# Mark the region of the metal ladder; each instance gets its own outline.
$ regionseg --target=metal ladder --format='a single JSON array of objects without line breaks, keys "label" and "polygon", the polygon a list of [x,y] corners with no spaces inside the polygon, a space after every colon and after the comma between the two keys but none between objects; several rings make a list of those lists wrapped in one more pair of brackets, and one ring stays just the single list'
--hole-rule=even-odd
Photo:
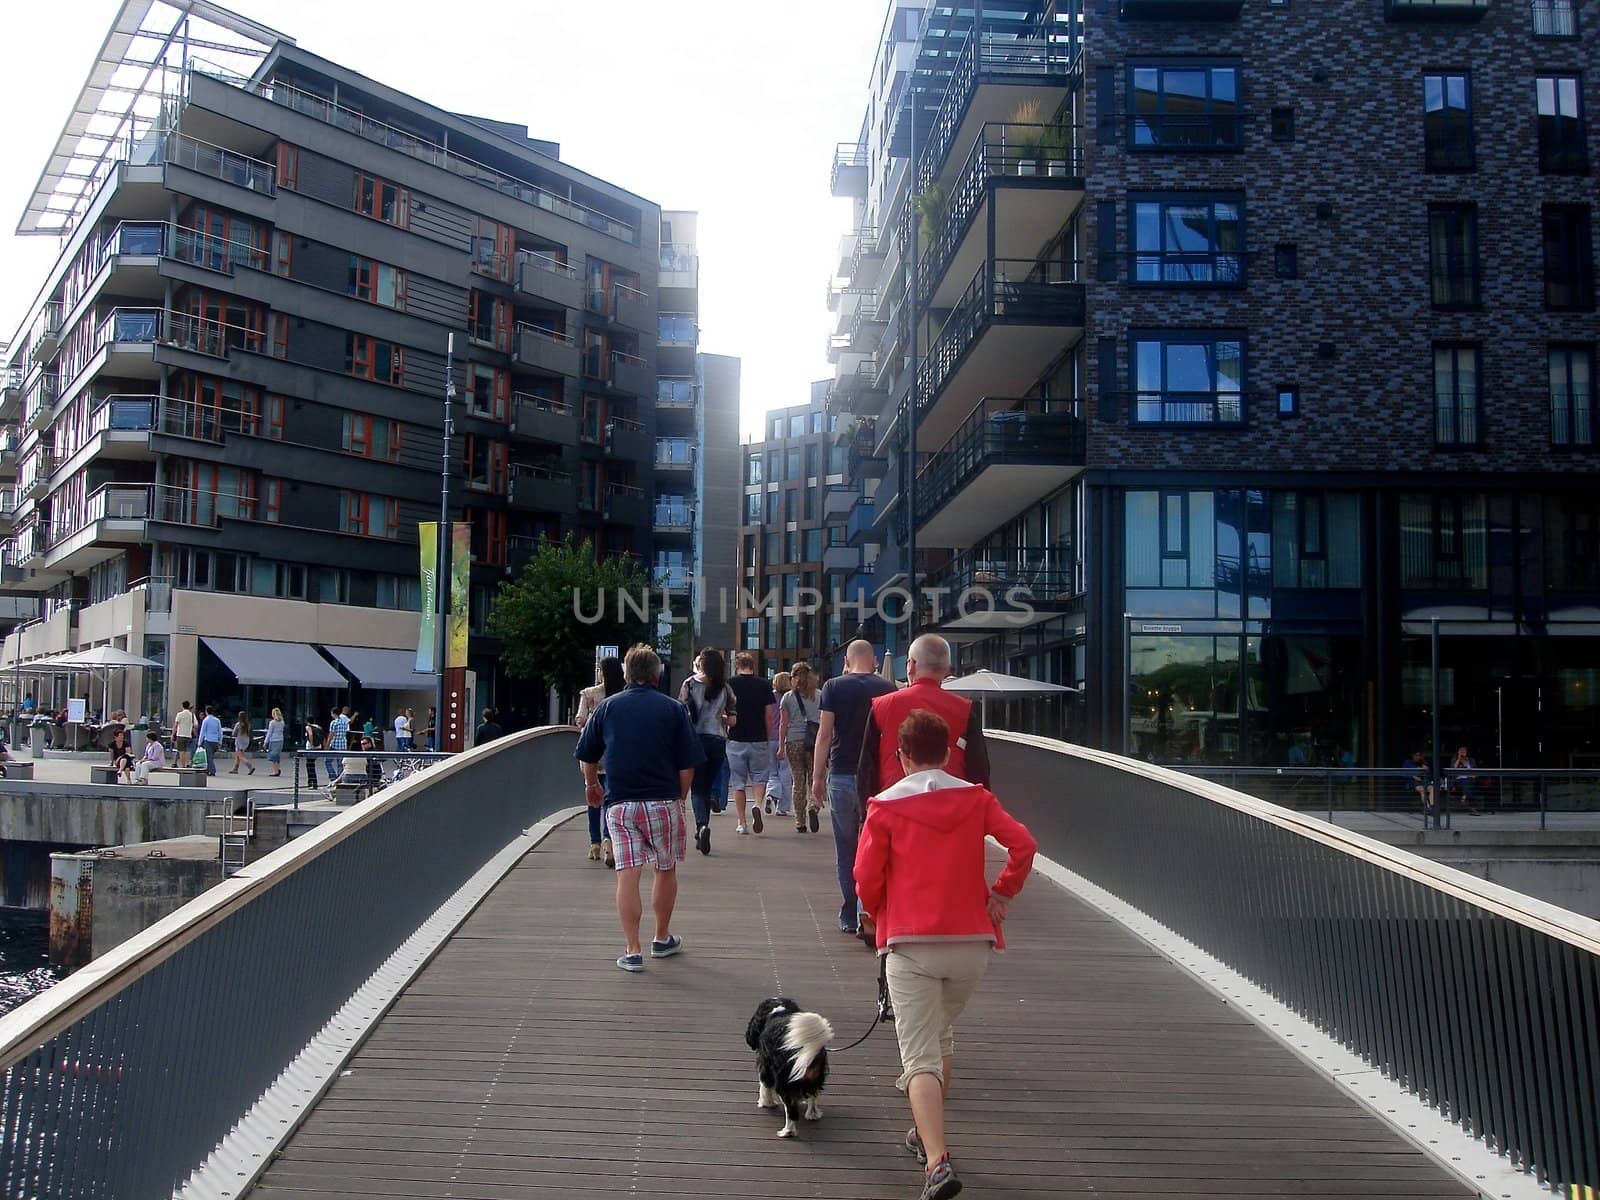
[{"label": "metal ladder", "polygon": [[224,879],[246,866],[247,845],[255,836],[255,800],[251,798],[246,801],[245,813],[241,814],[228,811],[221,814],[221,825],[219,833],[219,855]]}]

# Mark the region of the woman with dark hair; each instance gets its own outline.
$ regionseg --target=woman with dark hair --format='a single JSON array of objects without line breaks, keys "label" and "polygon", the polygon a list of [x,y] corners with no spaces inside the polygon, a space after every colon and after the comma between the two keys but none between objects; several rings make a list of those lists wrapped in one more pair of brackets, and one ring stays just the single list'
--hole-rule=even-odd
[{"label": "woman with dark hair", "polygon": [[[621,660],[614,656],[607,656],[600,661],[601,682],[581,691],[574,723],[580,730],[586,725],[601,701],[625,689],[626,684]],[[611,839],[603,835],[603,809],[599,807],[587,807],[589,845],[589,861],[603,861],[609,870],[615,867]],[[603,784],[604,776],[603,770],[600,776]]]},{"label": "woman with dark hair", "polygon": [[133,782],[135,762],[126,730],[120,728],[115,731],[109,750],[109,760],[115,771],[118,782]]},{"label": "woman with dark hair", "polygon": [[696,675],[686,680],[680,690],[678,698],[688,710],[692,728],[699,737],[706,759],[696,767],[691,792],[696,824],[696,846],[702,854],[709,854],[711,800],[713,783],[726,757],[727,733],[735,718],[736,710],[732,689],[727,686],[727,663],[721,652],[713,648],[705,648],[696,658]]},{"label": "woman with dark hair", "polygon": [[242,710],[237,713],[236,724],[233,731],[234,741],[234,766],[230,769],[229,774],[237,774],[240,768],[244,767],[252,776],[255,772],[255,767],[248,761],[253,733],[247,713]]}]

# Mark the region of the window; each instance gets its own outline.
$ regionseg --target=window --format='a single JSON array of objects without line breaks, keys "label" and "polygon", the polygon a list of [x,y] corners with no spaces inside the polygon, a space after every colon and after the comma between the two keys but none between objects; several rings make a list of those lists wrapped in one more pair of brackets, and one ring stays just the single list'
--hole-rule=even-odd
[{"label": "window", "polygon": [[802,487],[802,519],[809,521],[814,519],[815,504],[813,498],[821,492],[821,484],[818,488]]},{"label": "window", "polygon": [[1545,205],[1543,211],[1543,234],[1547,309],[1566,311],[1592,311],[1595,306],[1590,214],[1589,205]]},{"label": "window", "polygon": [[475,363],[471,364],[467,379],[468,387],[465,397],[469,412],[476,416],[502,422],[508,419],[510,400],[510,373],[504,370]]},{"label": "window", "polygon": [[[180,260],[221,272],[231,272],[237,265],[266,270],[268,266],[268,231],[266,226],[248,218],[197,203],[188,211],[188,228],[180,229],[174,242],[173,253]],[[124,226],[124,238],[129,237]]]},{"label": "window", "polygon": [[1437,445],[1476,445],[1480,440],[1480,351],[1476,345],[1436,344],[1434,354],[1435,439]]},{"label": "window", "polygon": [[781,440],[783,436],[783,423],[782,418],[773,418],[771,424],[771,440]]},{"label": "window", "polygon": [[277,174],[276,183],[278,187],[293,190],[298,190],[299,147],[280,141],[276,146],[277,164]]},{"label": "window", "polygon": [[1430,285],[1433,306],[1440,308],[1469,308],[1480,304],[1476,217],[1476,206],[1472,204],[1439,204],[1429,206]]},{"label": "window", "polygon": [[272,315],[271,326],[270,353],[274,358],[287,359],[288,355],[287,351],[289,338],[289,323],[287,313],[276,313]]},{"label": "window", "polygon": [[814,434],[819,434],[823,432],[824,414],[820,412],[812,412],[810,420],[810,432]]},{"label": "window", "polygon": [[800,541],[796,531],[791,530],[784,533],[784,554],[783,561],[788,564],[797,564],[801,561],[800,556]]},{"label": "window", "polygon": [[761,620],[758,616],[743,619],[742,626],[742,637],[741,648],[749,650],[760,649],[760,634]]},{"label": "window", "polygon": [[1354,493],[1281,491],[1272,495],[1273,581],[1276,587],[1306,589],[1353,588],[1361,587],[1361,527],[1359,497]]},{"label": "window", "polygon": [[292,273],[292,237],[282,230],[272,233],[272,271],[280,276],[289,277]]},{"label": "window", "polygon": [[1128,588],[1212,588],[1215,583],[1215,505],[1213,493],[1206,491],[1136,491],[1127,493],[1126,570]]},{"label": "window", "polygon": [[1293,141],[1295,136],[1294,125],[1295,110],[1291,107],[1273,107],[1271,114],[1271,135],[1273,141],[1284,142]]},{"label": "window", "polygon": [[1551,414],[1551,439],[1555,445],[1594,446],[1595,380],[1595,354],[1593,345],[1552,345],[1548,353],[1548,371]]},{"label": "window", "polygon": [[1298,278],[1298,266],[1297,243],[1279,243],[1275,248],[1274,257],[1275,275],[1282,280],[1292,280]]},{"label": "window", "polygon": [[746,497],[745,525],[755,525],[761,523],[761,495],[757,493],[750,493]]},{"label": "window", "polygon": [[399,537],[398,501],[393,498],[346,490],[342,494],[341,531],[364,535],[394,539]]},{"label": "window", "polygon": [[1473,169],[1474,160],[1470,114],[1469,76],[1463,74],[1431,74],[1424,77],[1424,124],[1426,169],[1430,171],[1456,171]]},{"label": "window", "polygon": [[480,216],[476,218],[476,233],[472,241],[471,252],[472,270],[476,273],[509,282],[511,278],[514,244],[514,232],[511,227]]},{"label": "window", "polygon": [[814,443],[804,447],[805,463],[804,474],[807,479],[817,476],[817,447]]},{"label": "window", "polygon": [[1130,74],[1132,120],[1129,145],[1137,149],[1234,150],[1241,147],[1240,70],[1232,65],[1134,65]]},{"label": "window", "polygon": [[762,471],[763,461],[759,452],[747,453],[745,484],[754,486],[762,483]]},{"label": "window", "polygon": [[1230,335],[1168,333],[1133,337],[1135,406],[1135,424],[1241,424],[1244,419],[1244,345],[1241,337]]},{"label": "window", "polygon": [[790,481],[797,481],[802,479],[801,470],[801,453],[799,447],[787,449],[785,468],[785,478]]},{"label": "window", "polygon": [[1486,502],[1483,494],[1410,493],[1400,496],[1399,507],[1402,588],[1431,590],[1482,589],[1487,586],[1486,541]]},{"label": "window", "polygon": [[463,463],[466,487],[470,489],[504,494],[506,490],[508,447],[507,443],[470,433],[466,438],[463,454]]},{"label": "window", "polygon": [[348,293],[362,300],[400,310],[405,309],[405,271],[361,256],[350,255],[347,287]]},{"label": "window", "polygon": [[780,496],[777,491],[768,491],[766,498],[766,514],[765,519],[767,524],[777,524],[779,519],[778,514],[779,510]]},{"label": "window", "polygon": [[1164,197],[1134,198],[1131,224],[1135,232],[1133,283],[1180,285],[1230,285],[1243,283],[1243,197],[1236,194],[1220,197]]},{"label": "window", "polygon": [[1545,496],[1544,529],[1546,583],[1550,590],[1562,592],[1578,591],[1592,593],[1600,588],[1600,497],[1590,492],[1560,493]]},{"label": "window", "polygon": [[1287,418],[1299,416],[1299,396],[1297,388],[1284,387],[1279,389],[1277,393],[1277,411],[1280,418]]},{"label": "window", "polygon": [[342,448],[345,452],[365,457],[397,463],[400,458],[402,434],[399,422],[367,414],[347,413],[343,415]]},{"label": "window", "polygon": [[355,182],[355,211],[381,221],[404,228],[409,224],[410,193],[405,189],[381,179],[358,173]]},{"label": "window", "polygon": [[813,529],[804,532],[804,555],[805,561],[815,562],[821,560],[823,556],[823,529]]},{"label": "window", "polygon": [[188,293],[184,308],[187,318],[172,321],[173,328],[167,331],[169,338],[184,348],[203,354],[225,357],[235,348],[259,354],[264,348],[267,313],[264,306],[232,296],[193,289]]},{"label": "window", "polygon": [[1535,36],[1571,38],[1577,36],[1576,0],[1532,0],[1532,31]]},{"label": "window", "polygon": [[[511,350],[512,308],[509,301],[491,296],[474,288],[469,294],[469,312],[468,331],[472,340],[504,352]],[[594,337],[599,335],[585,334]]]},{"label": "window", "polygon": [[1588,166],[1585,123],[1583,118],[1579,75],[1551,75],[1536,77],[1536,93],[1540,170],[1547,173],[1587,173]]},{"label": "window", "polygon": [[783,478],[782,468],[783,460],[781,451],[773,449],[767,451],[767,465],[766,476],[768,482],[781,482]]},{"label": "window", "polygon": [[797,488],[788,488],[783,490],[783,518],[786,523],[791,523],[797,520]]},{"label": "window", "polygon": [[764,552],[763,565],[769,568],[782,562],[782,548],[781,535],[777,533],[766,533],[763,538]]},{"label": "window", "polygon": [[398,386],[404,383],[404,351],[392,343],[366,335],[351,333],[346,338],[345,371],[352,376]]}]

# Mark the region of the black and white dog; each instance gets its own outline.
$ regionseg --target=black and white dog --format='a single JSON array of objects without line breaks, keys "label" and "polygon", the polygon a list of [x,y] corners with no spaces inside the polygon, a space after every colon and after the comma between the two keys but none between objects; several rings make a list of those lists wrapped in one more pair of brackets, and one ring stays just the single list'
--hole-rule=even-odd
[{"label": "black and white dog", "polygon": [[758,1107],[784,1106],[785,1123],[777,1136],[786,1138],[796,1136],[796,1118],[802,1115],[808,1120],[819,1120],[823,1114],[816,1101],[827,1080],[828,1069],[826,1045],[835,1036],[829,1022],[817,1013],[803,1012],[794,1000],[781,997],[761,1001],[747,1025],[746,1042],[758,1057],[759,1080]]}]

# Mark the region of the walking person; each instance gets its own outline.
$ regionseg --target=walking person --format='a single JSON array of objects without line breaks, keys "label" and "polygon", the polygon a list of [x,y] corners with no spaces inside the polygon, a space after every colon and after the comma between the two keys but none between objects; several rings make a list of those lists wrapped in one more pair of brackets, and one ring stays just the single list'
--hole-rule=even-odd
[{"label": "walking person", "polygon": [[[600,661],[600,682],[581,691],[573,723],[581,730],[585,727],[602,700],[623,690],[626,685],[621,659],[608,655]],[[604,861],[608,868],[614,868],[613,846],[610,838],[605,834],[602,808],[591,806],[587,808],[589,840],[589,861]],[[599,779],[604,786],[604,771]]]},{"label": "walking person", "polygon": [[430,706],[427,712],[425,727],[421,730],[414,734],[414,738],[429,752],[435,751],[436,745],[436,707]]},{"label": "walking person", "polygon": [[952,731],[950,773],[987,787],[990,781],[990,765],[978,707],[968,698],[942,688],[943,680],[950,675],[952,659],[949,643],[939,635],[925,634],[912,641],[907,654],[907,687],[874,699],[864,734],[858,771],[858,791],[861,796],[874,795],[898,781],[904,773],[898,761],[894,732],[913,709],[924,709],[940,716]]},{"label": "walking person", "polygon": [[474,745],[484,745],[503,736],[503,729],[495,720],[495,709],[485,707],[482,711],[482,720],[475,733]]},{"label": "walking person", "polygon": [[[314,752],[322,748],[323,730],[308,716],[303,725],[303,749],[308,752]],[[317,774],[315,753],[308,753],[301,758],[305,768],[307,786],[313,789],[319,788]]]},{"label": "walking person", "polygon": [[768,727],[768,712],[776,700],[770,680],[756,673],[756,656],[745,651],[735,655],[735,675],[729,683],[733,696],[734,721],[728,732],[726,745],[729,770],[729,785],[734,797],[737,819],[736,834],[763,833],[762,811],[772,764]]},{"label": "walking person", "polygon": [[281,759],[285,736],[285,723],[281,708],[273,707],[271,711],[265,734],[265,749],[268,762],[272,765],[271,776],[276,777],[281,776]]},{"label": "walking person", "polygon": [[790,669],[792,686],[780,706],[780,736],[794,783],[794,814],[797,832],[817,832],[819,828],[819,803],[812,799],[812,780],[815,746],[820,727],[820,699],[814,675],[808,662],[795,662]]},{"label": "walking person", "polygon": [[[725,761],[728,727],[734,719],[730,710],[734,696],[727,684],[725,659],[719,651],[708,647],[696,657],[697,674],[684,682],[679,692],[679,701],[688,711],[691,726],[701,742],[702,756],[696,767],[691,786],[691,796],[696,826],[696,847],[704,856],[710,853],[710,820],[713,784],[719,769]],[[737,832],[746,832],[741,823]]]},{"label": "walking person", "polygon": [[205,752],[207,776],[217,775],[217,760],[221,750],[222,728],[214,708],[208,704],[204,711],[204,716],[200,722],[198,736],[201,747]]},{"label": "walking person", "polygon": [[[864,921],[870,919],[894,1011],[902,1068],[896,1087],[906,1092],[914,1121],[904,1144],[926,1167],[921,1200],[945,1200],[961,1190],[946,1141],[944,1108],[952,1083],[955,1023],[986,972],[993,952],[1005,948],[1002,929],[1010,904],[1030,873],[1038,843],[987,789],[946,772],[953,731],[937,714],[921,708],[911,711],[893,732],[902,779],[870,799],[854,871]],[[985,873],[986,838],[993,837],[1007,852],[1007,862],[991,888]]]},{"label": "walking person", "polygon": [[783,750],[781,735],[781,710],[783,699],[792,686],[789,672],[781,671],[773,676],[772,682],[776,703],[768,712],[769,744],[772,751],[774,766],[767,792],[767,812],[790,817],[793,813],[793,777]]},{"label": "walking person", "polygon": [[860,827],[864,816],[862,793],[858,792],[857,772],[863,736],[874,699],[895,692],[894,684],[875,673],[875,654],[871,644],[857,638],[846,647],[844,673],[829,680],[821,690],[819,701],[819,725],[813,752],[812,805],[821,805],[825,793],[835,846],[837,878],[842,897],[838,923],[841,931],[853,936],[858,934],[858,909],[854,873]]},{"label": "walking person", "polygon": [[236,723],[233,730],[234,742],[234,766],[230,769],[229,774],[237,774],[242,766],[253,776],[255,768],[248,760],[253,737],[253,733],[247,713],[242,710],[237,713]]},{"label": "walking person", "polygon": [[196,733],[197,721],[190,701],[183,700],[179,713],[174,718],[172,731],[176,753],[176,764],[180,767],[189,767],[191,748]]},{"label": "walking person", "polygon": [[342,753],[348,749],[351,726],[351,715],[349,706],[332,709],[326,739],[327,750],[342,752],[325,756],[324,763],[330,786],[342,775],[344,766]]},{"label": "walking person", "polygon": [[623,971],[638,972],[645,968],[640,932],[643,908],[641,890],[644,865],[653,867],[651,903],[656,927],[650,950],[652,959],[679,954],[684,942],[670,928],[678,890],[677,866],[686,855],[685,797],[706,754],[681,703],[677,705],[657,690],[662,660],[647,646],[634,646],[624,660],[625,689],[601,701],[586,722],[574,753],[584,770],[587,805],[602,808],[606,827],[614,846],[617,878],[616,907],[626,947],[615,963]]}]

